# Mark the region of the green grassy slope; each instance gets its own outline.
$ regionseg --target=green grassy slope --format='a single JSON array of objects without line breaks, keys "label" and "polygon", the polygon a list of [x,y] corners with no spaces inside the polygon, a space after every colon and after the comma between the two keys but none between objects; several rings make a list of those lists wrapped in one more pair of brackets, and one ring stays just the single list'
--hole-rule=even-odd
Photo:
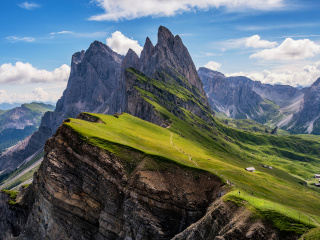
[{"label": "green grassy slope", "polygon": [[[159,81],[147,77],[135,70],[129,69],[130,73],[135,74],[137,83],[135,87],[143,99],[152,105],[158,114],[172,123],[169,128],[163,128],[124,113],[118,117],[98,114],[91,114],[99,118],[105,123],[93,123],[75,119],[63,123],[75,131],[85,140],[92,144],[108,150],[130,160],[130,155],[126,155],[124,149],[134,149],[154,158],[171,161],[197,169],[202,169],[213,173],[231,184],[235,190],[226,196],[226,200],[237,202],[247,202],[246,206],[259,216],[270,221],[283,232],[292,231],[300,234],[320,224],[320,194],[318,189],[306,184],[307,179],[311,179],[314,174],[320,172],[320,142],[316,139],[307,139],[300,136],[278,136],[241,130],[230,127],[218,121],[207,111],[207,115],[211,122],[207,122],[182,107],[174,106],[163,97],[168,93],[176,95],[182,103],[191,101],[199,105],[204,112],[207,108],[188,90],[169,81],[164,84]],[[247,172],[244,168],[254,166],[257,172]],[[180,108],[178,117],[174,115],[170,110]],[[272,166],[272,169],[264,168],[261,164]],[[241,196],[236,196],[240,190]]]},{"label": "green grassy slope", "polygon": [[309,232],[303,235],[299,240],[319,240],[320,238],[320,228],[317,228],[313,229]]},{"label": "green grassy slope", "polygon": [[[235,157],[237,150],[233,153],[228,150],[227,141],[217,136],[213,137],[195,127],[186,127],[186,123],[172,115],[173,125],[169,128],[165,129],[127,114],[120,115],[119,118],[113,116],[97,114],[91,114],[101,119],[105,123],[90,123],[82,120],[74,119],[64,124],[70,127],[79,134],[84,139],[95,145],[119,155],[123,152],[123,148],[132,148],[151,156],[158,156],[162,159],[166,159],[195,168],[202,169],[213,173],[228,181],[232,182],[236,188],[243,192],[242,196],[246,193],[254,194],[255,199],[262,199],[259,201],[267,201],[271,204],[275,202],[278,207],[272,210],[283,214],[279,216],[287,215],[295,221],[298,221],[299,212],[301,219],[304,223],[301,228],[297,227],[299,233],[312,226],[316,226],[320,220],[320,200],[317,194],[311,189],[299,183],[300,179],[276,168],[272,170],[257,166],[257,162],[253,159],[249,161]],[[254,173],[249,173],[243,168],[254,165],[258,170]],[[250,205],[259,209],[257,200]]]},{"label": "green grassy slope", "polygon": [[33,103],[28,104],[24,104],[21,106],[24,106],[29,109],[33,111],[34,112],[40,113],[43,114],[48,111],[53,111],[55,108],[55,106],[48,104],[32,102]]}]

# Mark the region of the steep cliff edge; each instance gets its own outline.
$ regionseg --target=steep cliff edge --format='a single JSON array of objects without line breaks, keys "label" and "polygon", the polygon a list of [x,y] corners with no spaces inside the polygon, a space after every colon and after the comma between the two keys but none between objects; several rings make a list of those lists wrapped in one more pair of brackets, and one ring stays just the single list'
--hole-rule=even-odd
[{"label": "steep cliff edge", "polygon": [[[223,184],[220,179],[209,173],[178,164],[169,160],[164,157],[152,155],[137,149],[104,139],[99,139],[105,148],[94,146],[73,129],[74,124],[85,124],[85,121],[71,121],[70,125],[68,122],[62,125],[54,136],[48,140],[45,147],[46,155],[38,174],[37,180],[33,183],[38,190],[36,200],[26,226],[25,236],[31,233],[37,239],[169,239],[205,215],[207,208],[213,200],[217,198]],[[110,123],[99,123],[106,126]],[[91,136],[87,137],[95,141]]]}]

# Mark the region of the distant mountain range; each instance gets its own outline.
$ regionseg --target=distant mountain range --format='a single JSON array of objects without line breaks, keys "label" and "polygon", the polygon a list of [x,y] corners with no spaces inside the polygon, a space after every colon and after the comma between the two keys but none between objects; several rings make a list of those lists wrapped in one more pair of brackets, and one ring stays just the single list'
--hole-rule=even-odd
[{"label": "distant mountain range", "polygon": [[36,103],[35,102],[28,104],[22,104],[21,106],[6,110],[0,110],[0,153],[4,151],[5,149],[14,145],[19,141],[23,140],[37,130],[40,124],[43,114],[48,111],[53,111],[55,107],[52,105],[41,103]]},{"label": "distant mountain range", "polygon": [[[2,102],[4,103],[0,103],[0,110],[9,110],[14,108],[19,107],[24,104],[27,104],[25,103],[12,103]],[[42,102],[34,101],[31,103],[43,103],[43,104],[55,106],[56,104],[53,102]]]},{"label": "distant mountain range", "polygon": [[319,88],[320,82],[319,78],[311,87],[300,89],[285,85],[276,85],[264,84],[258,81],[254,81],[246,77],[227,77],[222,73],[202,67],[198,69],[198,74],[204,84],[204,88],[210,104],[215,111],[220,112],[231,118],[238,119],[252,119],[260,123],[277,126],[293,133],[303,133],[320,134],[320,92]]}]

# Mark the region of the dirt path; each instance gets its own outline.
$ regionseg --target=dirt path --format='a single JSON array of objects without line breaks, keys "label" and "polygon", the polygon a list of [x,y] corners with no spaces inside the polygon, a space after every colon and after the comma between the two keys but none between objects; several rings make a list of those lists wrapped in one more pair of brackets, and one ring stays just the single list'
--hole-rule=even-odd
[{"label": "dirt path", "polygon": [[12,178],[5,181],[5,183],[0,186],[0,189],[4,189],[5,188],[9,185],[14,181],[21,177],[29,171],[36,167],[36,166],[40,165],[43,159],[44,158],[40,158],[40,159],[24,170],[17,175]]},{"label": "dirt path", "polygon": [[193,162],[197,167],[198,165],[198,164],[192,160],[192,159],[191,155],[190,155],[186,153],[185,153],[175,145],[174,144],[172,140],[173,136],[173,133],[171,133],[171,138],[170,139],[171,143],[179,152],[183,153],[183,154],[188,156],[190,161]]}]

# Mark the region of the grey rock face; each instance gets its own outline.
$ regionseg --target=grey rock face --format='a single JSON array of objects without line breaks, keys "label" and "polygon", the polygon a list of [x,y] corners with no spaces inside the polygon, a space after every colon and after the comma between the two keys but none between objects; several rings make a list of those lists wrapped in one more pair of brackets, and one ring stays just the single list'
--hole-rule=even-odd
[{"label": "grey rock face", "polygon": [[62,97],[58,102],[55,112],[58,112],[66,117],[74,117],[81,112],[89,111],[87,112],[113,113],[117,109],[117,100],[113,100],[117,98],[114,93],[119,86],[119,81],[121,74],[121,65],[124,57],[114,52],[106,45],[100,42],[94,41],[86,52],[77,53],[72,56],[72,69],[68,83],[68,85]]},{"label": "grey rock face", "polygon": [[52,136],[64,119],[77,116],[81,112],[95,112],[111,114],[122,110],[125,98],[124,94],[124,82],[120,82],[121,74],[122,56],[114,52],[106,45],[95,40],[90,46],[88,50],[75,53],[72,57],[71,71],[67,87],[63,94],[62,98],[58,102],[54,112],[47,112],[43,117],[39,129],[31,137],[23,150],[16,151],[12,151],[4,156],[0,156],[1,170],[8,166],[3,162],[11,162],[11,168],[7,170],[12,170],[34,153],[43,147],[47,139]]},{"label": "grey rock face", "polygon": [[261,104],[265,101],[254,91],[252,89],[250,85],[251,80],[247,78],[243,77],[231,78],[226,78],[223,74],[204,68],[199,68],[198,73],[204,84],[204,89],[208,97],[211,107],[216,111],[225,113],[228,117],[239,119],[252,119],[263,122],[266,118],[266,114],[264,114]]},{"label": "grey rock face", "polygon": [[[8,204],[10,197],[6,193],[0,192],[0,240],[11,239],[20,235],[24,227],[33,204],[33,202],[25,202],[30,200],[29,196],[25,196],[25,201],[23,201],[19,204],[12,205]],[[28,194],[32,194],[32,190]],[[34,196],[30,197],[34,199]],[[22,193],[23,194],[26,192]]]},{"label": "grey rock face", "polygon": [[285,117],[284,112],[280,107],[286,107],[299,101],[303,98],[305,90],[299,90],[290,86],[263,84],[245,77],[226,77],[221,73],[205,68],[199,68],[198,73],[204,84],[204,89],[208,97],[210,104],[214,110],[225,113],[227,116],[238,119],[252,119],[262,123],[269,121],[274,121],[274,119]]},{"label": "grey rock face", "polygon": [[320,134],[320,78],[315,82],[307,89],[306,89],[304,97],[302,101],[302,105],[300,110],[292,116],[292,120],[288,123],[286,127],[293,132],[298,133]]},{"label": "grey rock face", "polygon": [[177,35],[175,36],[166,28],[160,25],[158,32],[158,42],[154,48],[148,37],[141,55],[141,63],[140,70],[146,75],[155,79],[165,81],[170,81],[163,76],[167,74],[181,85],[185,87],[198,96],[206,105],[208,102],[203,89],[203,85],[198,75],[192,59],[187,49],[182,42],[181,38]]}]

